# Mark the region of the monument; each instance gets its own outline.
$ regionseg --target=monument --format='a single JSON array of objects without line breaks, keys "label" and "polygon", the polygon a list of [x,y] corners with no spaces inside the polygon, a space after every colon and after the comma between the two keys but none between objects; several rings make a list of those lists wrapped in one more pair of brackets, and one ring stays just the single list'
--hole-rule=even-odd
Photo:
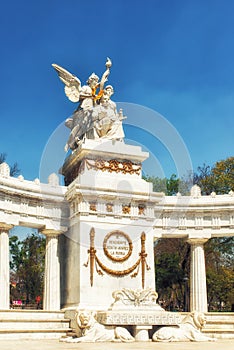
[{"label": "monument", "polygon": [[113,87],[105,84],[110,73],[111,62],[108,57],[105,70],[100,81],[96,74],[92,73],[87,81],[87,85],[82,86],[79,79],[58,65],[52,64],[64,84],[65,82],[65,92],[69,99],[79,104],[72,117],[66,120],[65,125],[72,129],[65,149],[70,148],[71,154],[67,157],[61,170],[68,188],[66,195],[71,211],[71,225],[64,241],[64,252],[67,269],[64,273],[64,283],[67,287],[64,296],[64,306],[94,307],[103,309],[107,309],[113,301],[112,296],[113,292],[122,288],[154,288],[153,243],[151,229],[152,213],[150,209],[161,197],[160,193],[149,199],[149,194],[152,190],[152,185],[141,178],[142,163],[149,155],[140,149],[142,148],[125,144],[123,140],[124,135],[122,125],[123,115],[122,111],[117,112],[116,104],[110,99],[113,92]]},{"label": "monument", "polygon": [[[190,195],[167,196],[163,193],[154,192],[151,184],[142,179],[142,164],[149,155],[139,147],[125,143],[122,122],[125,117],[122,110],[117,110],[115,102],[111,100],[114,89],[108,82],[112,61],[107,58],[105,70],[100,79],[94,73],[88,78],[87,85],[82,85],[79,79],[60,66],[53,65],[65,87],[65,94],[79,105],[72,116],[65,121],[70,133],[65,148],[68,153],[61,170],[66,184],[60,186],[57,174],[48,174],[48,183],[43,183],[37,178],[31,182],[21,175],[17,178],[10,175],[10,166],[5,163],[0,164],[0,310],[1,321],[0,336],[5,337],[23,337],[58,339],[72,327],[75,335],[63,341],[150,341],[170,341],[187,340],[200,341],[213,340],[213,336],[233,338],[233,314],[208,313],[204,245],[212,237],[234,236],[234,191],[221,195],[202,195],[199,187],[195,185],[191,188]],[[16,310],[10,310],[9,238],[11,229],[18,226],[36,228],[46,239],[44,281],[43,311],[34,311],[32,316],[30,310],[21,314]],[[168,239],[176,237],[184,240],[191,246],[190,263],[190,314],[165,312],[157,303],[157,286],[155,287],[154,255],[153,246],[155,240],[162,238]],[[211,339],[203,338],[204,334],[209,335]],[[203,326],[203,334],[199,333]],[[42,315],[45,322],[41,322]]]},{"label": "monument", "polygon": [[[66,119],[65,125],[71,130],[65,149],[70,152],[61,169],[67,188],[65,196],[70,208],[70,222],[68,231],[60,237],[60,243],[62,260],[61,281],[61,304],[76,324],[80,324],[80,311],[85,325],[79,328],[87,330],[86,324],[102,324],[101,330],[105,335],[97,339],[106,339],[106,326],[110,326],[117,330],[119,326],[132,327],[132,333],[136,340],[149,341],[148,331],[155,325],[178,325],[181,321],[181,316],[174,313],[166,312],[157,304],[157,295],[155,284],[153,231],[154,209],[165,194],[152,192],[152,184],[142,179],[142,162],[148,157],[148,153],[142,151],[141,147],[125,144],[122,122],[124,118],[122,110],[117,111],[116,104],[111,99],[114,92],[112,85],[106,85],[112,64],[111,60],[107,57],[106,68],[100,80],[96,74],[92,72],[87,81],[87,85],[82,85],[78,78],[57,64],[52,64],[60,79],[64,83],[66,96],[73,102],[79,103],[71,118]],[[75,339],[63,339],[67,341],[96,341],[95,336],[80,332]],[[125,334],[121,341],[131,340],[131,337]],[[114,332],[119,340],[122,333]],[[91,321],[93,317],[95,311],[95,322]]]}]

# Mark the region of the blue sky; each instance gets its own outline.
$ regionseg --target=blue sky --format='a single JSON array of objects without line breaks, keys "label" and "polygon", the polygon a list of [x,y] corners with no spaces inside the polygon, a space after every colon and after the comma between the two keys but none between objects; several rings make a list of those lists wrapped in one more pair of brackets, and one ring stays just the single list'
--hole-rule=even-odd
[{"label": "blue sky", "polygon": [[[46,145],[55,131],[73,111],[76,106],[65,97],[62,86],[51,66],[52,62],[61,65],[79,77],[83,83],[93,71],[100,76],[104,70],[107,55],[113,60],[109,82],[116,89],[112,100],[144,106],[160,114],[183,141],[194,168],[204,163],[212,165],[217,161],[233,155],[234,145],[234,23],[233,19],[234,2],[230,0],[166,0],[162,1],[156,0],[81,1],[77,0],[59,1],[48,0],[39,2],[14,0],[1,5],[0,24],[1,52],[0,60],[1,64],[0,106],[1,124],[0,152],[6,152],[9,165],[17,161],[25,179],[32,180],[39,177],[41,158]],[[158,140],[156,135],[161,126],[156,120],[143,112],[142,119],[134,129],[134,116],[128,117],[125,128],[126,138],[136,142],[152,152],[156,159],[153,165],[146,172],[157,175],[160,167],[162,175],[168,176],[177,170],[173,147],[168,136],[168,140]],[[148,133],[139,135],[139,127]],[[61,139],[61,149],[65,145]],[[149,136],[151,129],[154,137]],[[54,157],[57,151],[55,146]]]}]

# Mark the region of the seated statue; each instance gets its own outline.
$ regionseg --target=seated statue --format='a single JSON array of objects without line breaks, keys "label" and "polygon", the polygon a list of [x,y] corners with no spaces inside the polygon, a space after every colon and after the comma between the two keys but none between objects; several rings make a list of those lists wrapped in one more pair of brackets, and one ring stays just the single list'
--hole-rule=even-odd
[{"label": "seated statue", "polygon": [[97,322],[95,318],[95,312],[86,310],[77,310],[75,318],[76,321],[81,334],[79,334],[75,337],[69,337],[61,338],[60,341],[65,342],[71,343],[86,342],[131,342],[135,341],[135,340],[128,331],[128,330],[123,327],[107,327]]},{"label": "seated statue", "polygon": [[154,333],[151,339],[156,342],[165,342],[188,341],[201,342],[208,341],[215,341],[215,338],[211,338],[201,333],[201,328],[205,325],[206,321],[205,314],[197,312],[192,312],[185,317],[180,325],[176,326],[166,326],[161,328]]}]

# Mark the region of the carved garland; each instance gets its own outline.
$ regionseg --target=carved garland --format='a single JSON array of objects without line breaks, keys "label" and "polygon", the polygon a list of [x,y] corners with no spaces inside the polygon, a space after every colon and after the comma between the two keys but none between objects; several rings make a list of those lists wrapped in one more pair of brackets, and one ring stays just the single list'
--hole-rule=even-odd
[{"label": "carved garland", "polygon": [[108,161],[106,160],[101,159],[93,160],[85,160],[88,170],[91,169],[111,172],[115,172],[119,173],[120,172],[126,174],[138,174],[139,176],[141,169],[141,165],[132,163],[131,161],[125,161],[121,162],[117,160],[113,159]]},{"label": "carved garland", "polygon": [[[142,289],[144,289],[145,281],[145,270],[150,270],[150,268],[147,263],[146,259],[147,255],[145,251],[145,242],[146,236],[144,232],[142,233],[141,238],[141,251],[139,254],[139,258],[130,268],[123,270],[115,270],[111,269],[104,265],[96,255],[96,250],[94,244],[95,232],[93,227],[90,232],[90,247],[88,250],[88,261],[83,265],[87,268],[89,264],[90,266],[90,283],[92,287],[93,285],[94,266],[95,268],[96,266],[96,271],[99,275],[103,275],[103,271],[113,276],[116,276],[121,277],[132,273],[131,278],[138,276],[140,266],[141,264],[142,285]],[[134,273],[132,272],[138,268],[136,272]]]},{"label": "carved garland", "polygon": [[65,185],[69,185],[78,175],[84,171],[85,163],[86,165],[88,170],[92,169],[97,170],[120,173],[118,172],[120,172],[124,174],[135,174],[140,175],[141,170],[142,168],[141,164],[135,164],[130,161],[125,161],[121,162],[117,160],[113,159],[108,161],[106,160],[100,159],[92,160],[84,159],[81,161],[69,171],[65,171],[65,169],[63,169],[63,175],[65,176],[64,181],[65,181]]}]

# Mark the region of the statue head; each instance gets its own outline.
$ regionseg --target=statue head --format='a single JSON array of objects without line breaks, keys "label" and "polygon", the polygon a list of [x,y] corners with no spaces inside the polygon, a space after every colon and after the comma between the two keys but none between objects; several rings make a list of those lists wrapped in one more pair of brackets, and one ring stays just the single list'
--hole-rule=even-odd
[{"label": "statue head", "polygon": [[89,327],[95,322],[95,318],[96,314],[94,311],[86,310],[77,310],[76,315],[76,320],[78,325],[80,329],[88,328]]},{"label": "statue head", "polygon": [[92,88],[97,86],[95,85],[97,85],[99,81],[99,77],[94,73],[92,73],[89,77],[87,81],[87,84]]},{"label": "statue head", "polygon": [[105,88],[105,92],[108,96],[109,95],[110,98],[114,93],[114,89],[112,85],[107,85]]},{"label": "statue head", "polygon": [[202,329],[206,323],[206,316],[201,312],[194,311],[192,312],[191,312],[186,316],[185,317],[182,321],[183,324],[188,323],[192,325],[197,329]]}]

